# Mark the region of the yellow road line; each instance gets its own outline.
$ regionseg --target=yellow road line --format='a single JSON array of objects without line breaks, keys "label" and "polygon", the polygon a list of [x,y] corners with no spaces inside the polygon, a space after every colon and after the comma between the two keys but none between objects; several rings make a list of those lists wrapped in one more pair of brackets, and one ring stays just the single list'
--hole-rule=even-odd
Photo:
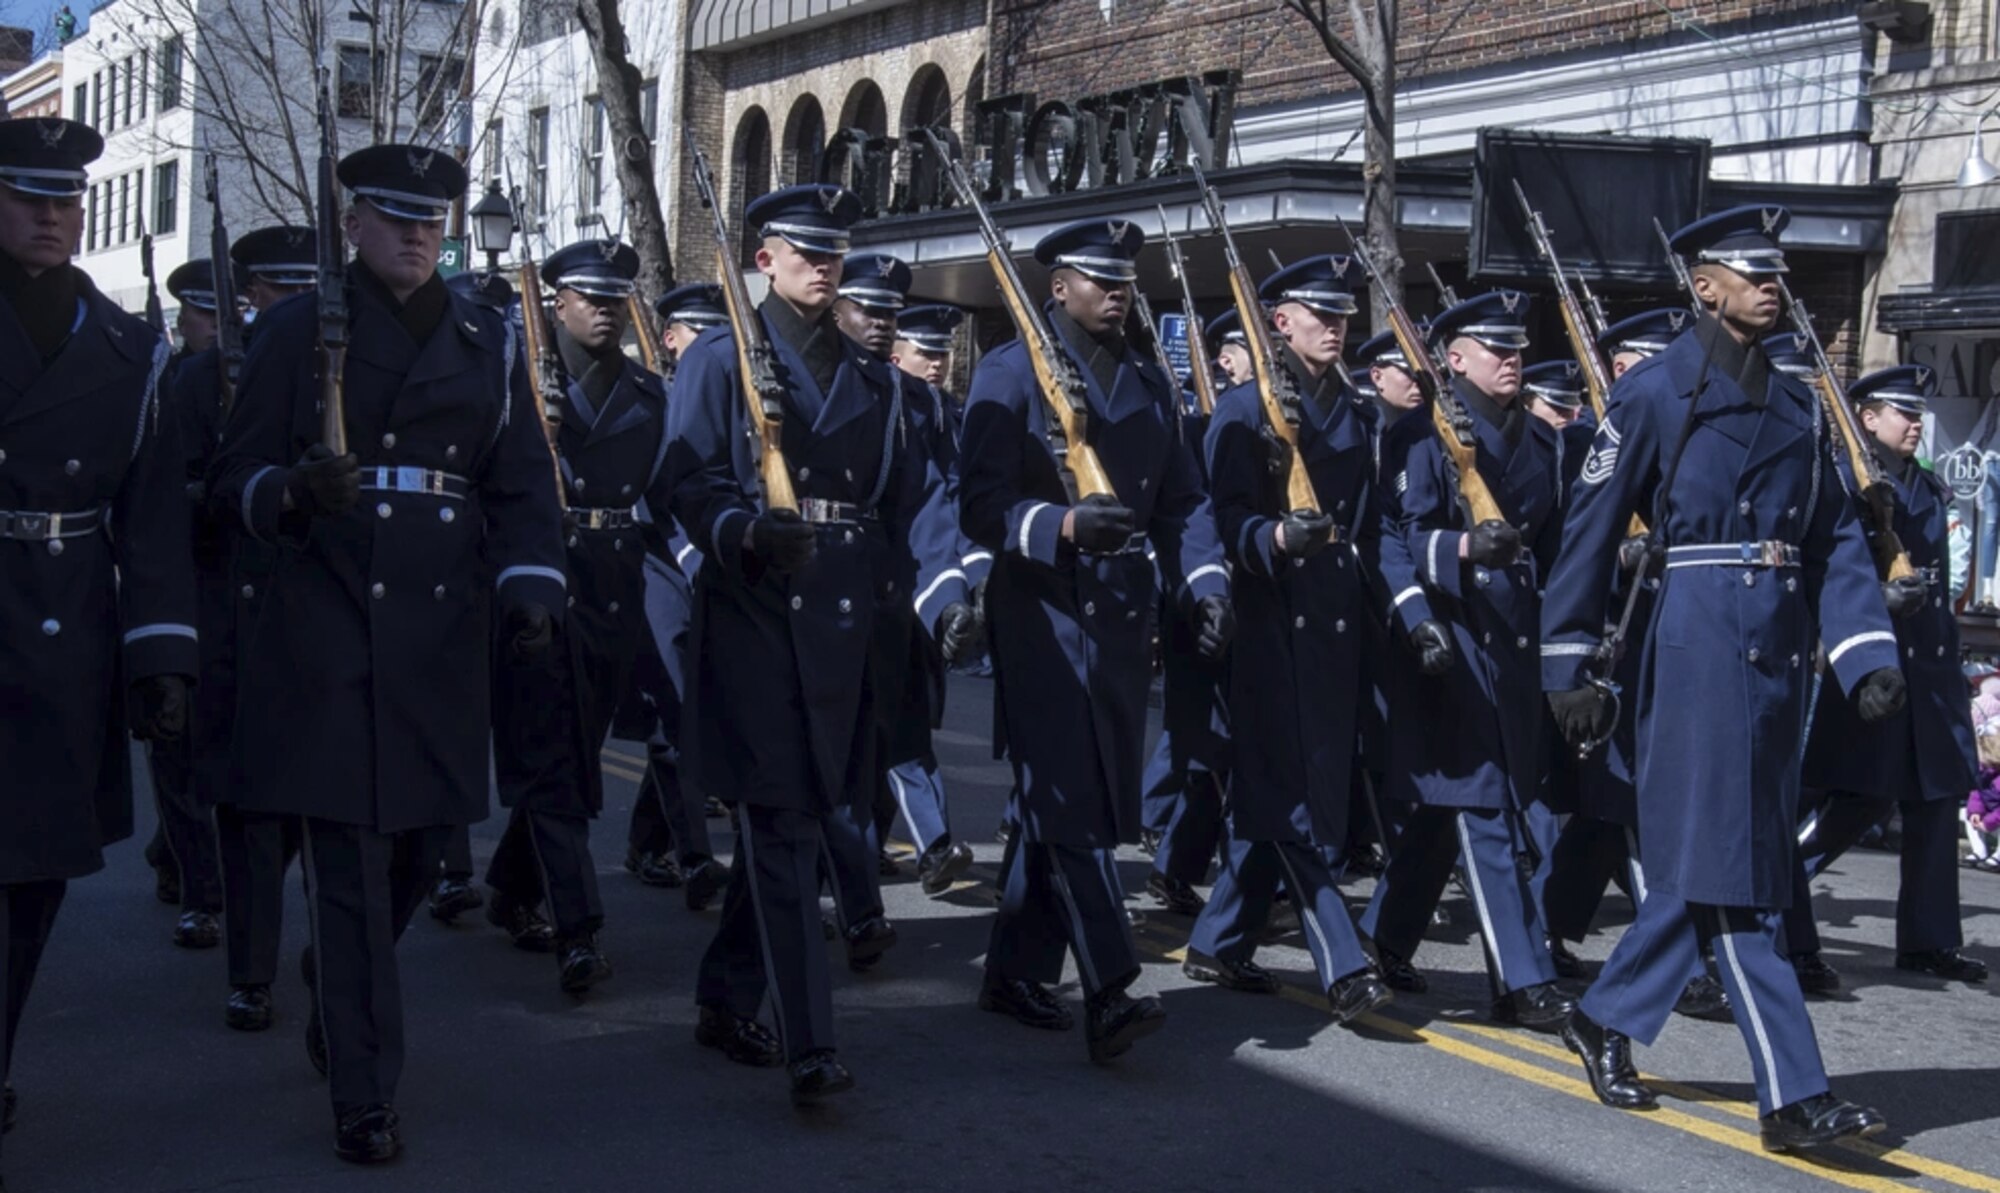
[{"label": "yellow road line", "polygon": [[[2000,1193],[2000,1179],[1893,1147],[1856,1139],[1838,1141],[1837,1146],[1873,1160],[1899,1165],[1922,1175],[1986,1193]],[[1641,1080],[1661,1094],[1747,1120],[1755,1120],[1759,1117],[1755,1105],[1723,1097],[1711,1091],[1641,1072]],[[1570,1064],[1579,1063],[1566,1047],[1507,1029],[1451,1020],[1441,1026],[1506,1043],[1512,1047]]]}]

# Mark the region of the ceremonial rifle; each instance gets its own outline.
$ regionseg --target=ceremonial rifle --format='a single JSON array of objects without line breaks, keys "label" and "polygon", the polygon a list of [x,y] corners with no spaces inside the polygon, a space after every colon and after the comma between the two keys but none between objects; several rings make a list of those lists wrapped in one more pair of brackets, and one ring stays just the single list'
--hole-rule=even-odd
[{"label": "ceremonial rifle", "polygon": [[204,158],[204,180],[205,194],[212,210],[211,253],[214,291],[218,321],[219,387],[220,410],[225,417],[233,407],[244,354],[242,314],[238,306],[233,265],[229,255],[230,243],[221,206],[215,156],[209,152]]},{"label": "ceremonial rifle", "polygon": [[340,188],[337,177],[336,128],[329,101],[330,74],[323,65],[318,68],[317,118],[319,138],[316,200],[318,347],[321,370],[322,443],[336,456],[347,454],[344,400],[344,368],[349,339],[349,321],[345,285],[345,250],[342,243]]},{"label": "ceremonial rifle", "polygon": [[1456,306],[1461,300],[1454,288],[1444,282],[1436,270],[1434,264],[1427,262],[1425,268],[1434,286],[1438,290],[1441,303],[1446,307]]},{"label": "ceremonial rifle", "polygon": [[1102,494],[1116,502],[1116,494],[1098,456],[1087,439],[1089,411],[1084,381],[1027,291],[1013,263],[1009,247],[959,161],[952,156],[934,130],[921,130],[960,200],[976,212],[989,266],[1024,346],[1040,392],[1050,412],[1052,430],[1060,432],[1061,444],[1051,443],[1059,464],[1069,475],[1078,499]]},{"label": "ceremonial rifle", "polygon": [[1233,299],[1248,345],[1257,387],[1269,432],[1285,449],[1288,510],[1319,515],[1321,508],[1298,446],[1300,401],[1292,376],[1281,366],[1271,339],[1269,322],[1259,299],[1257,288],[1240,256],[1217,192],[1209,185],[1199,164],[1192,168],[1207,218],[1221,236]]},{"label": "ceremonial rifle", "polygon": [[[1477,466],[1477,440],[1473,417],[1451,387],[1402,303],[1387,301],[1387,322],[1419,385],[1431,401],[1431,419],[1456,482],[1459,500],[1472,525],[1506,519]],[[1352,243],[1353,253],[1384,300],[1393,293],[1369,251],[1341,219],[1336,216],[1336,221]]]},{"label": "ceremonial rifle", "polygon": [[1178,376],[1162,342],[1154,315],[1149,302],[1135,284],[1132,291],[1134,304],[1133,313],[1144,326],[1156,361],[1169,383],[1178,388]]},{"label": "ceremonial rifle", "polygon": [[553,333],[550,327],[538,268],[524,239],[518,275],[525,353],[534,364],[536,400],[555,473],[558,504],[567,511],[567,487],[562,472],[557,442],[568,383]]},{"label": "ceremonial rifle", "polygon": [[1792,322],[1809,344],[1817,373],[1812,381],[1839,436],[1857,484],[1875,525],[1870,545],[1879,573],[1890,582],[1909,580],[1917,574],[1895,528],[1895,490],[1866,440],[1853,407],[1836,376],[1805,306],[1792,295],[1781,274],[1777,280],[1781,296]]},{"label": "ceremonial rifle", "polygon": [[[1516,179],[1512,187],[1539,253],[1549,265],[1565,330],[1575,359],[1580,367],[1589,404],[1601,426],[1605,418],[1606,398],[1611,382],[1590,331],[1587,312],[1569,282],[1540,213],[1533,207]],[[1635,512],[1628,529],[1629,536],[1636,537],[1647,533],[1644,522]]]},{"label": "ceremonial rifle", "polygon": [[1702,313],[1701,305],[1693,287],[1691,275],[1683,261],[1672,245],[1670,237],[1656,216],[1652,222],[1658,237],[1664,248],[1670,267],[1674,273],[1678,287],[1687,299],[1691,310],[1698,316]]},{"label": "ceremonial rifle", "polygon": [[141,272],[147,284],[147,294],[145,306],[145,320],[152,328],[164,335],[167,330],[157,284],[153,247],[153,237],[146,227],[142,213],[139,218]]},{"label": "ceremonial rifle", "polygon": [[[1183,256],[1178,241],[1169,228],[1164,206],[1158,208],[1162,223],[1162,233],[1171,271],[1181,290],[1183,309],[1188,325],[1188,339],[1190,347],[1190,373],[1200,410],[1205,417],[1213,414],[1216,397],[1213,375],[1210,369]],[[1202,345],[1202,351],[1195,351],[1197,345]]]},{"label": "ceremonial rifle", "polygon": [[1579,275],[1577,281],[1589,318],[1593,339],[1602,337],[1609,325],[1604,308],[1597,297],[1591,289],[1587,279]]},{"label": "ceremonial rifle", "polygon": [[703,155],[690,125],[684,127],[684,138],[691,157],[694,180],[701,204],[711,212],[716,267],[736,348],[741,388],[756,448],[766,510],[796,510],[798,506],[790,470],[782,451],[783,388],[776,376],[773,350],[745,287],[705,155]]}]

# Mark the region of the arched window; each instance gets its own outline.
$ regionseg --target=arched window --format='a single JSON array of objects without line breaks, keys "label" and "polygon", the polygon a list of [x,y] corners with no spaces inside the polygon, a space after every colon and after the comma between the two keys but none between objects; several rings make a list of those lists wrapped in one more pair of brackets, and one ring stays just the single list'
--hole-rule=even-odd
[{"label": "arched window", "polygon": [[851,90],[842,108],[840,129],[860,129],[875,138],[887,135],[887,109],[881,90],[872,80],[863,80]]},{"label": "arched window", "polygon": [[[740,220],[742,211],[749,200],[767,193],[772,189],[772,148],[770,122],[762,107],[752,107],[740,118],[732,145],[731,164],[730,209],[723,214],[726,221]],[[746,264],[754,252],[756,243],[755,230],[746,228],[744,232],[744,257]]]},{"label": "arched window", "polygon": [[796,101],[786,121],[780,167],[781,175],[791,184],[803,184],[817,181],[819,157],[826,145],[827,133],[823,111],[817,99],[807,94]]},{"label": "arched window", "polygon": [[933,64],[926,64],[915,73],[906,92],[902,109],[901,130],[952,124],[953,113],[949,82],[941,68]]}]

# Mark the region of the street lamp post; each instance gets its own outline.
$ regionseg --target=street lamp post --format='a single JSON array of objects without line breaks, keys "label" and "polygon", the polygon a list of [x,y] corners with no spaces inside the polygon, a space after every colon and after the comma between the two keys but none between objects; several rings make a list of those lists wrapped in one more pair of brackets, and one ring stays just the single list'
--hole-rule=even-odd
[{"label": "street lamp post", "polygon": [[468,211],[475,250],[486,254],[488,274],[497,274],[499,270],[498,257],[510,248],[515,229],[515,213],[512,205],[501,191],[499,179],[491,179],[482,198]]}]

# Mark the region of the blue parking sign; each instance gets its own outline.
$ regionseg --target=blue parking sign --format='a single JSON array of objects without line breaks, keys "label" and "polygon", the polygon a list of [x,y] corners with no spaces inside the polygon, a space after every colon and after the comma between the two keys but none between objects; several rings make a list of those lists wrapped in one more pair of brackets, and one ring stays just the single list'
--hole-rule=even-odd
[{"label": "blue parking sign", "polygon": [[1166,356],[1176,372],[1175,381],[1184,382],[1191,376],[1190,348],[1187,317],[1182,314],[1165,314],[1159,316],[1158,335]]}]

